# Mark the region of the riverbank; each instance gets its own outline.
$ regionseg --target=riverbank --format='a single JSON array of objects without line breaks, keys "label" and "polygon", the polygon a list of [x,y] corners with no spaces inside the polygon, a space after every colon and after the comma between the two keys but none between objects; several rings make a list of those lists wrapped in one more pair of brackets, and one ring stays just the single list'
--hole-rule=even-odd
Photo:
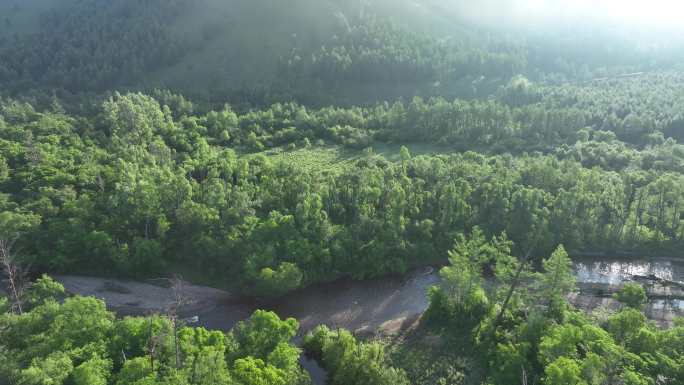
[{"label": "riverbank", "polygon": [[630,259],[643,259],[645,255],[649,255],[649,259],[657,258],[658,259],[665,259],[684,262],[684,256],[681,250],[670,250],[670,251],[647,249],[649,250],[608,250],[586,251],[572,251],[568,254],[574,259],[585,259],[589,258],[602,259],[613,259],[615,258],[623,260]]},{"label": "riverbank", "polygon": [[[427,293],[428,288],[438,282],[438,277],[434,270],[421,269],[403,278],[392,277],[366,281],[341,281],[313,286],[290,294],[277,300],[261,302],[233,295],[227,291],[184,283],[180,291],[185,303],[180,312],[182,317],[188,318],[197,317],[199,325],[212,329],[228,331],[239,321],[248,317],[257,309],[273,310],[282,317],[292,317],[298,319],[302,334],[321,324],[347,329],[361,335],[371,335],[375,333],[393,334],[415,322],[428,306]],[[77,276],[54,276],[70,294],[93,296],[105,300],[109,309],[120,315],[140,315],[165,312],[175,300],[175,293],[172,287],[152,283]]]},{"label": "riverbank", "polygon": [[[180,311],[182,317],[197,318],[197,324],[212,329],[228,331],[239,321],[248,317],[257,309],[273,310],[282,317],[293,317],[299,321],[302,334],[321,324],[334,328],[345,328],[360,336],[393,335],[412,326],[428,307],[427,289],[440,281],[437,269],[423,268],[412,272],[404,277],[388,277],[365,281],[340,280],[336,282],[316,285],[296,291],[276,300],[260,301],[233,295],[227,291],[184,283],[178,291],[185,302]],[[676,282],[684,281],[684,262],[665,259],[622,260],[621,259],[576,259],[575,266],[578,290],[568,298],[574,305],[589,312],[599,309],[616,310],[620,305],[611,297],[623,284],[637,277],[656,277],[661,280]],[[140,282],[76,276],[55,276],[70,293],[94,296],[105,300],[111,310],[120,315],[140,315],[165,312],[178,295],[166,281]],[[644,285],[651,300],[643,311],[661,327],[669,327],[677,316],[684,316],[684,288],[663,286],[663,281],[655,281]]]}]

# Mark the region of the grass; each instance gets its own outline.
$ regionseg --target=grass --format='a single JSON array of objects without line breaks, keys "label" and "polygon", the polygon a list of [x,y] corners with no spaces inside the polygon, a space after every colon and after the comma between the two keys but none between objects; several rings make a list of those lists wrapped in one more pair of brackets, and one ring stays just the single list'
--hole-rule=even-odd
[{"label": "grass", "polygon": [[412,156],[429,155],[433,155],[453,153],[454,149],[450,146],[442,145],[417,143],[407,144],[398,144],[376,143],[372,146],[374,152],[385,157],[388,160],[396,162],[400,161],[400,151],[402,146],[405,146],[409,151]]},{"label": "grass", "polygon": [[277,149],[267,151],[263,153],[277,162],[286,162],[290,164],[294,164],[299,168],[309,172],[312,171],[323,171],[332,172],[341,170],[347,165],[352,163],[361,156],[361,152],[351,152],[336,146],[326,146],[324,147],[318,147],[304,148],[292,150]]},{"label": "grass", "polygon": [[[343,170],[347,166],[369,155],[367,150],[350,149],[345,147],[332,145],[333,146],[316,146],[305,148],[290,149],[281,147],[267,150],[260,152],[243,154],[243,156],[250,157],[261,155],[267,156],[276,162],[286,162],[306,171],[334,172]],[[375,143],[369,148],[373,150],[370,154],[379,155],[392,162],[400,162],[400,152],[402,145],[396,144]],[[446,154],[454,152],[451,147],[426,144],[411,144],[406,146],[412,156]]]}]

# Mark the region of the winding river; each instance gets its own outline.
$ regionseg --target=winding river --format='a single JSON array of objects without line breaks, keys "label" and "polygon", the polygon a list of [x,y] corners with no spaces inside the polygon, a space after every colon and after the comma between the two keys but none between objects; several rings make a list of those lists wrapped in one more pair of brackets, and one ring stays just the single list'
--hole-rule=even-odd
[{"label": "winding river", "polygon": [[[395,332],[413,323],[427,308],[426,290],[440,280],[437,271],[430,268],[413,271],[407,278],[385,278],[368,281],[345,281],[314,286],[291,294],[274,302],[261,304],[243,303],[232,303],[220,305],[200,316],[202,323],[208,327],[227,329],[239,320],[247,317],[257,306],[275,311],[282,317],[293,317],[299,320],[303,332],[307,331],[319,324],[325,324],[331,327],[342,327],[361,335],[371,334],[380,331],[387,333]],[[602,306],[613,308],[618,305],[608,295],[621,284],[637,277],[656,277],[667,281],[684,282],[684,260],[664,259],[584,259],[575,259],[574,264],[579,291],[571,298],[574,303],[589,310]],[[652,291],[656,298],[650,300],[645,309],[647,315],[661,325],[668,325],[676,315],[684,315],[684,294],[674,289]]]},{"label": "winding river", "polygon": [[[384,278],[368,281],[343,281],[313,286],[290,294],[277,300],[265,303],[246,301],[219,290],[189,285],[188,294],[195,299],[196,305],[186,310],[188,316],[198,316],[199,324],[210,329],[230,330],[238,321],[248,318],[253,311],[259,308],[273,310],[282,317],[294,317],[300,321],[300,336],[320,324],[347,329],[360,336],[370,336],[376,333],[389,334],[398,332],[415,323],[428,306],[426,293],[429,287],[439,282],[438,272],[430,267],[414,271],[404,278],[394,277]],[[643,279],[651,298],[644,310],[648,317],[661,326],[669,326],[675,318],[684,314],[684,259],[650,258],[636,259],[580,258],[574,260],[578,291],[569,298],[577,306],[589,311],[601,307],[616,309],[619,305],[610,296],[623,282],[638,279]],[[156,285],[82,277],[57,277],[70,292],[85,295],[94,295],[104,299],[112,309],[120,314],[143,314],[153,311],[162,311],[161,307],[155,304],[164,303],[166,297],[171,298],[170,289]],[[302,363],[311,373],[317,385],[324,383],[325,373],[313,361],[303,358]]]},{"label": "winding river", "polygon": [[[294,293],[265,306],[283,316],[299,319],[302,331],[307,331],[320,324],[325,324],[331,327],[343,327],[359,335],[371,335],[376,332],[395,333],[413,324],[428,307],[426,292],[429,287],[439,282],[438,271],[428,268],[412,272],[406,279],[387,278],[370,281],[354,282],[341,282],[315,286]],[[616,290],[623,282],[630,281],[637,277],[656,277],[663,280],[684,282],[684,262],[670,259],[642,259],[626,260],[625,259],[576,259],[574,263],[578,292],[570,297],[575,305],[590,311],[600,307],[616,309],[619,305],[608,295],[611,289]],[[673,295],[680,294],[678,299],[659,298],[650,300],[643,311],[660,326],[669,326],[675,317],[684,315],[684,293],[665,292]],[[202,317],[207,326],[225,328],[236,320],[247,317],[253,309],[249,304],[237,308],[233,306],[219,307],[214,311]],[[301,363],[310,373],[315,384],[325,384],[326,373],[315,362],[303,356]]]},{"label": "winding river", "polygon": [[[435,269],[423,268],[412,272],[405,277],[391,277],[365,281],[341,281],[313,286],[292,293],[280,299],[268,302],[255,302],[236,297],[223,291],[201,286],[187,285],[184,290],[193,306],[188,306],[185,311],[187,316],[198,316],[200,325],[213,329],[228,330],[239,321],[245,319],[257,308],[273,310],[282,317],[293,317],[299,320],[303,333],[320,324],[348,329],[360,335],[368,335],[379,331],[387,333],[395,332],[415,322],[428,307],[426,292],[429,287],[439,282],[439,275]],[[651,299],[645,310],[649,317],[664,326],[684,310],[684,259],[649,258],[639,259],[582,258],[574,261],[578,290],[570,299],[579,306],[589,310],[599,306],[616,307],[610,296],[623,282],[638,279],[647,287]],[[150,282],[146,283],[77,276],[57,276],[69,292],[84,295],[91,295],[104,299],[110,308],[120,314],[145,314],[151,312],[162,312],[172,297],[172,292],[168,287]]]}]

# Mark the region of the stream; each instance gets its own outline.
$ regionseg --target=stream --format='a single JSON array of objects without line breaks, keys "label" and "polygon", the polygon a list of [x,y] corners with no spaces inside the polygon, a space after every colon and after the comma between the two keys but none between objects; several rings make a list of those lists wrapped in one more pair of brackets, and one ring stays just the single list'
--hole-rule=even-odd
[{"label": "stream", "polygon": [[[577,282],[580,293],[574,300],[575,305],[586,310],[591,310],[600,306],[614,308],[618,305],[613,300],[605,296],[610,292],[615,291],[622,283],[634,280],[644,285],[650,298],[644,309],[645,314],[660,326],[670,326],[676,316],[684,316],[684,284],[684,260],[667,258],[615,259],[599,258],[601,259],[576,259],[574,264]],[[674,284],[679,283],[677,286],[658,284],[656,280],[668,281]],[[596,288],[605,292],[603,296],[596,295]]]},{"label": "stream", "polygon": [[[293,292],[282,298],[264,303],[249,301],[212,288],[188,285],[187,294],[196,304],[186,309],[185,316],[198,316],[198,325],[211,329],[229,330],[238,322],[247,318],[258,308],[275,311],[281,318],[292,317],[300,322],[300,332],[295,342],[300,342],[303,335],[318,325],[324,324],[332,328],[345,328],[360,336],[372,336],[376,334],[395,334],[415,324],[428,306],[426,293],[429,287],[440,281],[437,270],[429,267],[413,271],[405,277],[389,277],[366,281],[341,281],[313,286]],[[650,258],[635,259],[577,258],[574,262],[578,291],[570,296],[570,301],[576,306],[588,311],[604,307],[615,311],[620,305],[610,297],[625,282],[640,276],[651,298],[644,309],[646,315],[658,325],[663,327],[671,325],[675,317],[684,315],[684,284],[677,284],[684,282],[684,259]],[[171,296],[171,290],[154,284],[86,277],[64,276],[56,277],[72,294],[91,295],[104,299],[113,310],[120,314],[144,314],[155,311],[161,312]],[[315,361],[302,357],[301,363],[311,374],[315,384],[325,384],[326,373]],[[661,279],[674,284],[663,285]]]},{"label": "stream", "polygon": [[[429,267],[411,273],[405,278],[390,277],[367,281],[343,281],[312,286],[295,292],[275,301],[257,306],[275,311],[282,317],[298,318],[303,334],[319,324],[325,324],[333,328],[339,327],[348,329],[358,335],[371,335],[379,331],[390,334],[411,325],[427,309],[428,303],[426,292],[429,287],[439,282],[438,271]],[[614,308],[618,305],[606,293],[617,290],[622,283],[630,281],[636,276],[652,276],[669,281],[684,282],[684,260],[664,259],[612,259],[581,258],[574,261],[578,291],[570,300],[590,310],[601,305]],[[650,288],[646,284],[649,294],[653,294],[658,298],[650,300],[644,311],[658,323],[664,326],[677,315],[684,315],[684,300],[676,289]],[[249,303],[229,303],[220,305],[200,316],[203,326],[227,330],[236,322],[249,316],[257,305]],[[605,295],[599,296],[593,291],[602,291]],[[672,299],[661,298],[670,295]]]},{"label": "stream", "polygon": [[[438,272],[430,267],[413,272],[406,278],[385,278],[369,281],[345,281],[314,286],[291,294],[265,306],[283,317],[293,317],[299,320],[302,334],[320,324],[325,324],[332,328],[341,327],[351,331],[358,336],[371,336],[375,333],[393,334],[407,328],[416,322],[429,305],[426,294],[429,287],[439,282]],[[609,296],[597,296],[595,290],[605,292],[617,290],[621,284],[632,280],[634,276],[654,276],[663,280],[684,282],[684,262],[667,259],[636,259],[632,260],[583,258],[573,261],[579,292],[571,296],[572,303],[588,311],[601,307],[616,310],[620,305]],[[684,316],[684,296],[677,299],[654,298],[644,307],[645,314],[660,326],[670,326],[676,316]],[[224,329],[235,320],[246,318],[254,309],[249,306],[237,308],[233,306],[219,307],[214,311],[201,317],[205,325]],[[303,356],[300,361],[303,367],[308,370],[315,384],[321,385],[326,383],[326,373],[315,361]]]}]

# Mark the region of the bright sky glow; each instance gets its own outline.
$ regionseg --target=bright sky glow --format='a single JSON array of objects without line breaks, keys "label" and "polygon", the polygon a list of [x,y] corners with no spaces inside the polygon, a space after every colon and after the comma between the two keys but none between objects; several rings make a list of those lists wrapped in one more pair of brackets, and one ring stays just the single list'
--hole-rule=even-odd
[{"label": "bright sky glow", "polygon": [[515,10],[522,16],[546,17],[550,16],[565,17],[586,17],[594,19],[602,19],[617,22],[632,23],[642,25],[665,26],[678,26],[684,22],[684,0],[522,0],[513,2]]}]

